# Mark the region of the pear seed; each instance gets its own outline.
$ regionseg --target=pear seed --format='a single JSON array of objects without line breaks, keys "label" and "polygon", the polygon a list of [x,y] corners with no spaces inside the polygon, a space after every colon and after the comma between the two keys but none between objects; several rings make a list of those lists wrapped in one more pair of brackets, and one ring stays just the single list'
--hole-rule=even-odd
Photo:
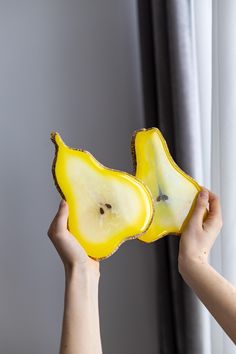
[{"label": "pear seed", "polygon": [[164,201],[168,200],[168,196],[162,193],[162,191],[160,187],[161,186],[158,186],[159,192],[159,194],[156,200],[158,201],[156,202]]},{"label": "pear seed", "polygon": [[105,206],[109,209],[111,209],[112,208],[111,204],[106,203]]},{"label": "pear seed", "polygon": [[156,202],[164,201],[168,200],[168,196],[164,194],[162,194],[158,196],[156,200],[158,201]]},{"label": "pear seed", "polygon": [[100,213],[101,215],[104,214],[104,210],[101,206],[100,208]]}]

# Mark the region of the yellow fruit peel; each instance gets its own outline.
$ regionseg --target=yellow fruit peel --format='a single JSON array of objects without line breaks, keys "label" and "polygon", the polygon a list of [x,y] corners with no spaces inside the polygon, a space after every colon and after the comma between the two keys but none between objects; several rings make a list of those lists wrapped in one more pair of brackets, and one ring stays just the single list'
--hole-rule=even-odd
[{"label": "yellow fruit peel", "polygon": [[152,195],[154,203],[154,217],[150,227],[146,232],[139,237],[140,240],[146,242],[152,242],[168,234],[181,234],[192,213],[197,196],[201,188],[195,180],[178,167],[171,156],[165,140],[159,129],[155,128],[137,130],[133,135],[131,145],[135,171],[135,176],[143,182],[149,189]]},{"label": "yellow fruit peel", "polygon": [[62,197],[67,201],[69,208],[68,228],[85,250],[90,257],[99,260],[107,258],[115,252],[125,240],[136,238],[146,231],[151,224],[154,212],[152,198],[148,189],[141,181],[128,173],[108,168],[99,163],[88,151],[70,148],[64,142],[58,133],[51,133],[51,139],[55,146],[55,157],[53,162],[52,171],[55,183],[58,190]]}]

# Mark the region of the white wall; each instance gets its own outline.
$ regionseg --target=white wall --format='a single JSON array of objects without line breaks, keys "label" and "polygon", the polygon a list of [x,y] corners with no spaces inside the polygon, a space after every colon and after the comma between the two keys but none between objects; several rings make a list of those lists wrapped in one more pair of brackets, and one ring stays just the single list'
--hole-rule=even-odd
[{"label": "white wall", "polygon": [[[103,163],[113,167],[131,171],[130,136],[133,130],[143,126],[136,6],[136,0],[102,0],[98,2],[85,0],[21,0],[0,0],[0,206],[0,352],[6,354],[32,354],[54,353],[58,351],[63,301],[63,268],[55,251],[46,236],[47,228],[58,206],[59,196],[54,187],[50,171],[54,150],[49,138],[51,129],[59,131],[69,145],[88,149]],[[105,354],[142,354],[158,353],[157,332],[156,286],[155,281],[156,274],[155,250],[153,245],[147,246],[134,241],[123,245],[117,253],[102,264],[101,289],[101,324]]]}]

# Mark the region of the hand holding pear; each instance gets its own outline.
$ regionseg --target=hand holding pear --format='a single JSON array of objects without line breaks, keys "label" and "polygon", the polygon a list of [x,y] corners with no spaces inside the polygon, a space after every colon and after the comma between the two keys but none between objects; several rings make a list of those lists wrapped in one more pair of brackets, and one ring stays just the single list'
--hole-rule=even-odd
[{"label": "hand holding pear", "polygon": [[97,260],[105,259],[114,253],[124,241],[137,238],[145,242],[152,242],[170,233],[180,234],[191,215],[197,195],[201,188],[196,182],[176,165],[170,154],[166,143],[160,131],[156,128],[138,130],[133,136],[131,144],[135,168],[135,177],[125,172],[108,168],[99,163],[89,152],[70,148],[63,141],[58,133],[51,133],[51,139],[55,146],[55,156],[52,169],[54,180],[57,188],[63,199],[67,201],[69,209],[68,229],[76,238],[89,256]]}]

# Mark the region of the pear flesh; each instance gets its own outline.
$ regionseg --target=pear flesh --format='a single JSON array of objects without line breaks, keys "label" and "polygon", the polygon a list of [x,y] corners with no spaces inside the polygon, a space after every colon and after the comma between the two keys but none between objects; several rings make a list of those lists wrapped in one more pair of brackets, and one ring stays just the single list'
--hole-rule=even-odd
[{"label": "pear flesh", "polygon": [[201,189],[197,182],[180,169],[173,160],[170,154],[166,143],[160,131],[156,128],[146,129],[138,131],[134,134],[132,142],[136,171],[135,176],[145,183],[148,187],[152,195],[154,202],[154,217],[150,228],[139,239],[146,242],[151,242],[171,233],[180,234],[185,224],[189,218],[197,195]]},{"label": "pear flesh", "polygon": [[153,216],[153,202],[150,194],[142,182],[127,173],[110,169],[103,166],[89,153],[85,151],[72,149],[65,145],[58,133],[54,133],[51,138],[56,147],[56,154],[54,162],[53,171],[54,179],[59,190],[68,203],[69,209],[69,215],[68,226],[71,233],[75,236],[86,251],[89,256],[96,259],[102,259],[107,257],[114,253],[121,243],[128,239],[137,237],[145,231],[146,231],[150,224]]}]

